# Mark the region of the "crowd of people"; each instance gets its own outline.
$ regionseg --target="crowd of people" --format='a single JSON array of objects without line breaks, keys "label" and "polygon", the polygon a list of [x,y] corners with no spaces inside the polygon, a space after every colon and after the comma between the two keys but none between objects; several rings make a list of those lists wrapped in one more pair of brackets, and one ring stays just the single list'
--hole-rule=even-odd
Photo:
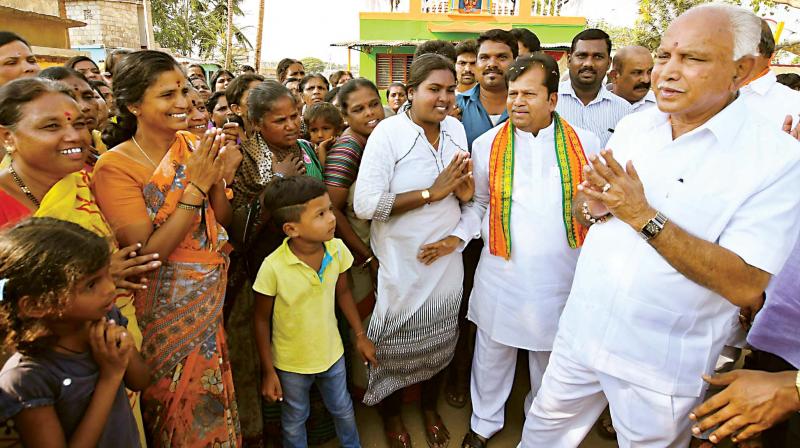
[{"label": "crowd of people", "polygon": [[[800,447],[800,292],[800,194],[800,98],[797,75],[776,75],[769,66],[776,45],[767,22],[739,6],[712,4],[692,8],[670,23],[655,54],[638,45],[613,50],[610,36],[600,29],[585,29],[572,39],[565,76],[532,31],[492,29],[463,42],[428,41],[418,46],[406,83],[391,83],[383,95],[372,81],[341,70],[327,77],[288,57],[278,64],[276,79],[268,79],[248,67],[209,75],[201,65],[183,66],[165,51],[114,51],[103,68],[86,56],[41,70],[25,37],[0,30],[0,330],[5,362],[0,375],[0,416],[5,434],[27,446],[177,447],[306,446],[337,438],[341,447],[361,447],[353,400],[378,408],[390,448],[413,446],[402,412],[405,402],[418,401],[427,446],[485,448],[503,427],[520,351],[527,352],[530,391],[525,400],[521,447],[577,447],[593,427],[623,447],[706,447],[728,440],[745,447]],[[452,434],[439,412],[444,405],[472,408],[467,434]]]}]

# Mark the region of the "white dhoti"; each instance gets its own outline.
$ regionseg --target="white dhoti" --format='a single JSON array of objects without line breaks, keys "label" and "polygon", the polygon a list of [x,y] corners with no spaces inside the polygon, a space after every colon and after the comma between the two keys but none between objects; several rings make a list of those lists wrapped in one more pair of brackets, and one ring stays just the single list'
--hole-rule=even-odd
[{"label": "white dhoti", "polygon": [[542,380],[542,384],[527,414],[520,446],[526,448],[542,447],[557,448],[577,447],[591,429],[607,404],[609,404],[614,427],[620,447],[685,448],[689,443],[691,422],[688,417],[691,410],[700,403],[700,397],[686,397],[665,395],[593,370],[574,360],[562,344],[552,354],[548,368]]},{"label": "white dhoti", "polygon": [[[501,430],[504,425],[505,404],[512,389],[517,359],[518,348],[510,346],[493,341],[487,333],[478,328],[476,339],[471,378],[471,387],[472,413],[470,426],[472,430],[482,437],[489,438]],[[531,390],[529,397],[536,395],[549,360],[550,351],[528,351],[528,359]]]}]

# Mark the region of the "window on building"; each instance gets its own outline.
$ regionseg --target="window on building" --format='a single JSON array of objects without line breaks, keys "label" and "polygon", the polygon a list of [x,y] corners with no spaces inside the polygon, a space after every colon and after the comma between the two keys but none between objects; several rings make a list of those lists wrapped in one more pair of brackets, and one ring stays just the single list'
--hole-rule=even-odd
[{"label": "window on building", "polygon": [[413,54],[377,54],[377,63],[376,84],[379,89],[387,89],[390,84],[394,82],[398,82],[407,83],[409,79],[411,63],[413,58]]}]

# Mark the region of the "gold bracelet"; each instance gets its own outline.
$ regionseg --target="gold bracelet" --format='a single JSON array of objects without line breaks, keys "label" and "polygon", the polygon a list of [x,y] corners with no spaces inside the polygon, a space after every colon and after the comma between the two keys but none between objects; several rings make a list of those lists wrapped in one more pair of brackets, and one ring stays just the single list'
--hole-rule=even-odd
[{"label": "gold bracelet", "polygon": [[177,204],[177,208],[180,209],[192,211],[196,211],[201,209],[205,207],[204,206],[203,204],[198,205],[190,204],[179,201]]}]

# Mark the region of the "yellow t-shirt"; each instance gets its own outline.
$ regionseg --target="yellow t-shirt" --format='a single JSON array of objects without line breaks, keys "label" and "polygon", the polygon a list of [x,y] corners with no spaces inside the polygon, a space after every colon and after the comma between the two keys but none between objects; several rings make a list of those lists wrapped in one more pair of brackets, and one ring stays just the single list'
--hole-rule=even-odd
[{"label": "yellow t-shirt", "polygon": [[327,371],[343,354],[343,345],[338,331],[335,313],[335,288],[339,275],[352,267],[353,256],[341,240],[335,238],[324,243],[327,255],[323,261],[321,275],[296,257],[290,249],[287,237],[281,246],[264,260],[257,275],[253,288],[258,293],[275,297],[272,322],[272,348],[273,362],[276,369],[301,374],[313,374]]}]

